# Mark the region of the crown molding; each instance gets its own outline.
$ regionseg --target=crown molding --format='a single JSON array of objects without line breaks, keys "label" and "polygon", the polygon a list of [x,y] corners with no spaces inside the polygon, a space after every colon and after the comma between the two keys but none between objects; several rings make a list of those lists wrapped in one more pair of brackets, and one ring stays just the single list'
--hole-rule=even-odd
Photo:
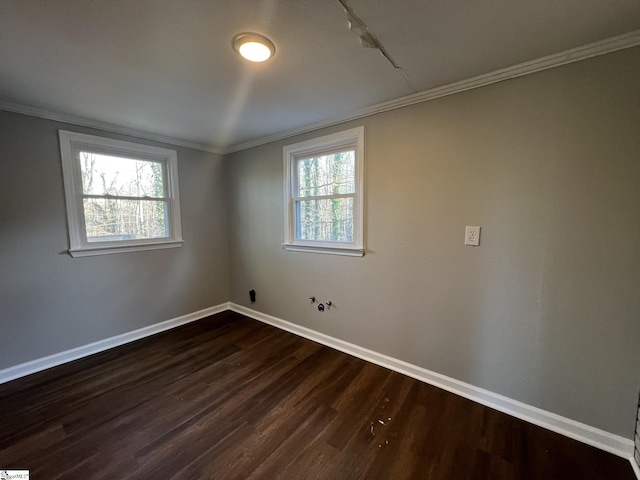
[{"label": "crown molding", "polygon": [[311,124],[298,128],[231,146],[223,149],[223,155],[244,150],[294,136],[384,112],[428,101],[496,83],[510,79],[527,75],[623,49],[640,45],[640,29],[628,33],[522,63],[501,69],[457,82],[412,94],[356,111],[350,114]]},{"label": "crown molding", "polygon": [[212,153],[222,155],[224,151],[217,147],[212,146],[180,139],[172,137],[121,126],[88,118],[42,109],[4,101],[0,101],[0,110],[12,112],[65,123],[79,126],[93,128],[108,132],[159,142],[175,146],[179,146]]},{"label": "crown molding", "polygon": [[0,101],[0,110],[4,110],[27,115],[110,132],[208,152],[221,155],[237,152],[339,124],[384,112],[428,101],[538,72],[612,52],[640,45],[640,30],[635,30],[625,34],[571,49],[446,85],[422,91],[385,102],[338,117],[292,129],[223,148],[180,139],[125,127],[110,123],[73,115],[61,113],[4,101]]}]

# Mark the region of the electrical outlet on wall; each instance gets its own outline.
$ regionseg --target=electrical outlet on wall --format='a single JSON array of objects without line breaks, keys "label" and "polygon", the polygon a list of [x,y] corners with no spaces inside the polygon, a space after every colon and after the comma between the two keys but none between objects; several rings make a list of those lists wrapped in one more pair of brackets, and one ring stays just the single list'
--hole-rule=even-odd
[{"label": "electrical outlet on wall", "polygon": [[480,237],[480,233],[481,227],[479,226],[466,226],[465,233],[465,245],[472,246],[479,246]]}]

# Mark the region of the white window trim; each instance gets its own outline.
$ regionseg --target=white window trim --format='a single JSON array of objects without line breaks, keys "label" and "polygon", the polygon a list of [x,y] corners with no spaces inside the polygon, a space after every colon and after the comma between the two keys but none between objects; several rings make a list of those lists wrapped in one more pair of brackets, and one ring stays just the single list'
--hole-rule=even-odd
[{"label": "white window trim", "polygon": [[[285,227],[283,249],[291,251],[318,253],[361,257],[365,254],[364,243],[364,127],[361,126],[347,130],[286,146],[283,150],[284,164],[284,194],[285,202],[284,223]],[[292,195],[296,178],[295,166],[296,160],[300,157],[343,147],[350,148],[355,148],[355,174],[356,190],[354,198],[353,242],[349,243],[341,242],[327,242],[300,240],[295,238],[296,218],[294,201]]]},{"label": "white window trim", "polygon": [[[177,151],[122,141],[103,137],[59,130],[59,134],[70,244],[69,254],[74,257],[80,257],[179,247],[183,244],[182,238],[178,180]],[[170,234],[168,238],[99,242],[87,242],[82,196],[82,182],[80,162],[77,152],[82,148],[110,154],[143,159],[162,163],[165,176],[169,230]]]}]

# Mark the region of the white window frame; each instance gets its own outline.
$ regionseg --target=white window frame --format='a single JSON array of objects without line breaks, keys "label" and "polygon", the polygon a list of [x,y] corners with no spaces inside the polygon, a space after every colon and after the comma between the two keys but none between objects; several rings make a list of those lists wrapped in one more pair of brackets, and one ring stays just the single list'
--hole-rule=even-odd
[{"label": "white window frame", "polygon": [[[283,249],[291,251],[308,252],[362,257],[365,253],[364,244],[364,126],[347,130],[283,147],[284,167],[285,216],[284,221],[285,227]],[[301,240],[296,238],[296,226],[297,222],[295,205],[296,199],[292,194],[297,191],[297,161],[315,155],[326,154],[348,149],[355,149],[355,187],[353,221],[353,242],[338,242]]]},{"label": "white window frame", "polygon": [[[172,150],[69,131],[59,130],[59,134],[70,244],[69,254],[74,257],[79,257],[179,247],[183,244],[182,238],[178,181],[177,152]],[[169,236],[164,238],[95,242],[88,242],[84,217],[82,175],[79,154],[80,150],[161,163],[166,193],[164,199],[167,203],[167,221]]]}]

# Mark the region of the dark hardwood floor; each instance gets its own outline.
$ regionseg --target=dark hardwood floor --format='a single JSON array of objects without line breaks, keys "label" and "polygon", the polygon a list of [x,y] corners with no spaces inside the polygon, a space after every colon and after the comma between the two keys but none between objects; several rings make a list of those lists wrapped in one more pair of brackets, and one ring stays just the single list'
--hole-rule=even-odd
[{"label": "dark hardwood floor", "polygon": [[33,479],[299,479],[564,479],[635,479],[628,461],[501,413],[410,378],[230,312],[225,313],[0,386],[0,468],[28,468]]}]

